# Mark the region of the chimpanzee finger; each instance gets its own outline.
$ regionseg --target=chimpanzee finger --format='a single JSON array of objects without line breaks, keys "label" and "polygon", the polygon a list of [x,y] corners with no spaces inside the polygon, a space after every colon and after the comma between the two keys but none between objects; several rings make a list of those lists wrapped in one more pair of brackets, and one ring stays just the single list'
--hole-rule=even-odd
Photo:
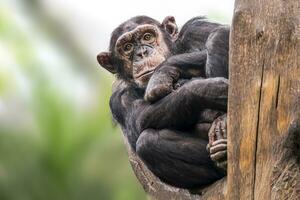
[{"label": "chimpanzee finger", "polygon": [[211,146],[215,146],[219,144],[227,144],[227,139],[220,139],[215,141],[214,141]]},{"label": "chimpanzee finger", "polygon": [[211,155],[210,156],[213,161],[217,161],[222,159],[222,160],[226,158],[227,156],[227,150],[223,150],[225,151],[221,151]]},{"label": "chimpanzee finger", "polygon": [[206,145],[206,148],[207,152],[210,152],[210,147],[211,147],[209,143]]},{"label": "chimpanzee finger", "polygon": [[212,146],[210,149],[210,154],[212,154],[216,153],[220,151],[226,150],[227,148],[227,144],[220,144],[216,146]]},{"label": "chimpanzee finger", "polygon": [[209,145],[212,146],[212,144],[215,140],[216,141],[215,135],[215,131],[216,123],[212,123],[212,125],[210,129],[209,130],[208,136],[209,140]]},{"label": "chimpanzee finger", "polygon": [[173,89],[171,85],[167,84],[158,84],[154,86],[151,86],[153,87],[148,86],[145,93],[144,99],[149,102],[154,102],[166,96],[170,93],[171,93]]},{"label": "chimpanzee finger", "polygon": [[216,123],[215,132],[216,136],[216,140],[223,139],[222,134],[221,125],[221,121],[219,121]]},{"label": "chimpanzee finger", "polygon": [[223,138],[227,138],[227,121],[223,120],[221,122],[221,127]]}]

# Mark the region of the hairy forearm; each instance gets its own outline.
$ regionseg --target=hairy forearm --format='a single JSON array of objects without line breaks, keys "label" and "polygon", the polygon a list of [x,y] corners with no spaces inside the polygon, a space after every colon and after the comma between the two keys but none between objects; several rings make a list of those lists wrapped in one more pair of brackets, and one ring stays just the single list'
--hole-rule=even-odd
[{"label": "hairy forearm", "polygon": [[207,53],[206,49],[201,51],[189,53],[186,53],[175,55],[167,59],[166,64],[165,62],[166,67],[162,66],[158,71],[163,71],[167,74],[167,69],[164,70],[163,68],[169,68],[166,66],[172,66],[176,68],[178,70],[179,74],[179,78],[190,78],[199,76],[204,77],[205,75],[205,66],[207,58]]},{"label": "hairy forearm", "polygon": [[174,88],[174,84],[180,79],[189,79],[195,77],[201,77],[205,78],[206,68],[205,70],[207,55],[207,50],[197,52],[180,54],[172,56],[169,58],[157,68],[148,83],[144,99],[151,102],[154,102],[172,92]]},{"label": "hairy forearm", "polygon": [[209,79],[194,79],[186,83],[175,91],[155,103],[152,104],[142,99],[142,95],[138,94],[134,88],[123,88],[114,93],[111,98],[111,109],[114,117],[123,128],[130,129],[130,137],[132,141],[136,140],[140,133],[147,128],[161,129],[162,128],[175,128],[177,129],[189,127],[197,122],[199,115],[206,109],[220,110],[226,112],[227,106],[227,101],[228,83],[227,79],[221,78],[211,78]]},{"label": "hairy forearm", "polygon": [[204,109],[213,109],[217,110],[226,111],[227,107],[227,103],[228,83],[227,79],[223,78],[212,78],[208,79],[195,79],[188,82],[181,87],[177,90],[171,93],[162,99],[152,104],[142,107],[137,111],[136,116],[137,116],[135,122],[137,126],[139,131],[141,131],[147,128],[170,128],[174,127],[179,128],[188,126],[195,123],[200,112]]},{"label": "hairy forearm", "polygon": [[207,56],[207,52],[208,51],[204,50],[203,51],[188,53],[179,54],[172,56],[169,58],[157,68],[151,79],[156,79],[162,77],[167,78],[165,77],[170,77],[171,81],[175,82],[180,78],[204,77],[205,75],[205,67]]}]

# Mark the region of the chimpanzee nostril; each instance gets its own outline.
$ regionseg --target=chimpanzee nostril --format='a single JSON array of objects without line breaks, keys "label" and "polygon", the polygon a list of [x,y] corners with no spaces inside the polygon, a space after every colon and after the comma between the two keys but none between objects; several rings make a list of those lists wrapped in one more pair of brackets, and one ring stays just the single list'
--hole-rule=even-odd
[{"label": "chimpanzee nostril", "polygon": [[141,61],[148,57],[152,54],[154,50],[152,46],[146,45],[143,45],[139,46],[135,49],[133,57],[134,61],[137,62]]},{"label": "chimpanzee nostril", "polygon": [[148,50],[146,48],[143,52],[143,54],[145,57],[148,56]]},{"label": "chimpanzee nostril", "polygon": [[141,48],[141,50],[140,48],[136,54],[139,58],[143,58],[147,56],[148,56],[148,52],[146,48]]}]

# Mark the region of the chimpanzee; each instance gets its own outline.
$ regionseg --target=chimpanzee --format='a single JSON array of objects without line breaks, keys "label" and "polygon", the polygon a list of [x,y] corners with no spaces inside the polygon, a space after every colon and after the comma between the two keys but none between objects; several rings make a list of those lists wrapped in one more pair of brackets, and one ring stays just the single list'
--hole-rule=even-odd
[{"label": "chimpanzee", "polygon": [[[137,16],[123,23],[114,30],[111,37],[109,52],[103,52],[98,55],[97,59],[101,66],[117,76],[118,80],[110,100],[110,107],[114,118],[120,125],[132,148],[151,171],[163,181],[174,186],[186,188],[192,188],[211,183],[223,177],[226,173],[219,167],[224,167],[227,158],[226,121],[228,82],[228,55],[229,31],[228,27],[207,21],[204,17],[196,17],[187,22],[179,33],[174,17],[168,17],[161,23],[147,16]],[[210,154],[206,151],[208,146]]]}]

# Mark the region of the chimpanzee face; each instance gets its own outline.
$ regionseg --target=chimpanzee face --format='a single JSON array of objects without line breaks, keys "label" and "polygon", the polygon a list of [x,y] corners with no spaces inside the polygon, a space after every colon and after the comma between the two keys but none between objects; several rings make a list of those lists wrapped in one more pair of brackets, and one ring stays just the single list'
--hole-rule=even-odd
[{"label": "chimpanzee face", "polygon": [[[132,80],[140,87],[146,87],[147,84],[153,72],[170,54],[169,47],[166,42],[166,38],[174,39],[177,35],[177,27],[175,23],[175,19],[172,17],[167,17],[162,24],[151,24],[153,23],[136,25],[120,34],[116,41],[111,49],[111,52],[104,52],[99,54],[97,58],[99,63],[108,70],[113,73],[122,73],[121,75]],[[123,27],[131,27],[130,20],[121,26]],[[121,66],[115,66],[121,62]],[[114,62],[114,60],[118,60],[120,62]]]},{"label": "chimpanzee face", "polygon": [[163,36],[161,32],[156,26],[152,25],[140,25],[133,30],[125,33],[119,37],[116,43],[115,50],[116,54],[123,62],[124,71],[125,71],[129,74],[131,74],[135,82],[141,87],[145,86],[152,74],[156,67],[164,61],[168,57],[169,53],[169,49],[164,40]]}]

